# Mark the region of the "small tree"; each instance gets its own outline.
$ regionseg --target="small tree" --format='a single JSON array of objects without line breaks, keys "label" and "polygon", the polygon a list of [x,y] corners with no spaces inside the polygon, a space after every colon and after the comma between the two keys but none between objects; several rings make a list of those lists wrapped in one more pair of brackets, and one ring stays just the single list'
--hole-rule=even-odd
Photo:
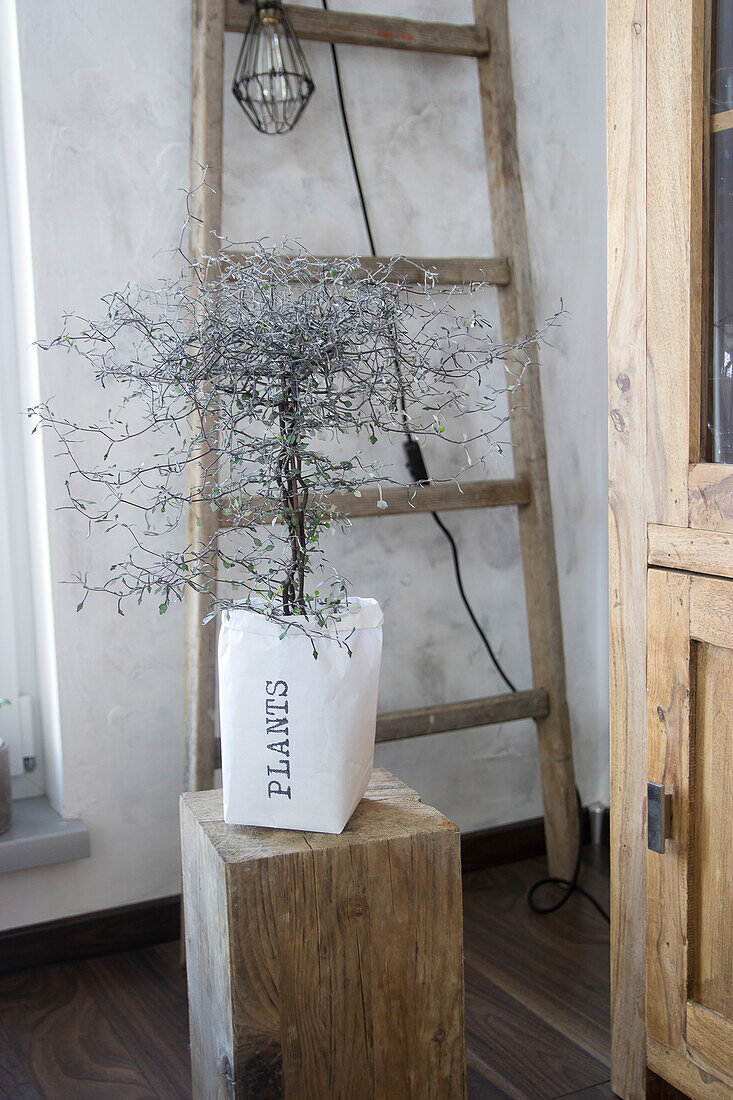
[{"label": "small tree", "polygon": [[[129,287],[104,299],[107,313],[97,322],[68,316],[62,334],[45,347],[63,346],[78,353],[104,388],[112,387],[118,400],[98,423],[82,424],[44,403],[30,412],[57,437],[70,468],[66,484],[69,506],[85,515],[90,527],[125,531],[130,548],[102,582],[77,574],[84,591],[79,610],[92,590],[113,593],[121,614],[125,601],[156,594],[161,613],[190,586],[210,596],[210,614],[239,602],[291,627],[294,615],[304,616],[307,630],[323,629],[347,595],[346,582],[329,563],[320,539],[325,529],[349,524],[339,507],[340,496],[378,485],[382,508],[381,485],[406,483],[393,467],[368,455],[380,438],[392,436],[439,440],[462,456],[453,480],[485,458],[504,419],[497,412],[498,391],[489,382],[489,367],[497,358],[515,364],[518,383],[525,344],[502,347],[492,339],[489,322],[475,311],[464,317],[457,310],[462,291],[438,292],[428,271],[416,287],[396,277],[394,260],[365,273],[356,259],[320,260],[301,250],[291,253],[257,244],[247,261],[236,263],[224,256],[186,264],[180,277],[151,291]],[[204,506],[222,517],[214,538],[172,550],[160,538]],[[125,445],[147,444],[145,461],[125,462]],[[461,430],[471,412],[481,414],[482,427],[469,434]],[[201,477],[188,485],[185,471],[200,463]],[[102,446],[95,462],[89,460],[89,444]]]}]

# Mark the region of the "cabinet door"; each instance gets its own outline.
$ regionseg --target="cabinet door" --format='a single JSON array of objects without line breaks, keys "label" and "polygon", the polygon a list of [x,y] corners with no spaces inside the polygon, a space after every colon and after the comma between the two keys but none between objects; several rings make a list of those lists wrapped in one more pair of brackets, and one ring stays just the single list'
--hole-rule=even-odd
[{"label": "cabinet door", "polygon": [[709,1096],[719,1084],[717,1095],[729,1095],[733,1082],[733,581],[652,568],[648,575],[648,637],[647,690],[648,781],[661,786],[670,799],[671,819],[662,852],[647,852],[647,1027],[650,1063],[691,1096]]}]

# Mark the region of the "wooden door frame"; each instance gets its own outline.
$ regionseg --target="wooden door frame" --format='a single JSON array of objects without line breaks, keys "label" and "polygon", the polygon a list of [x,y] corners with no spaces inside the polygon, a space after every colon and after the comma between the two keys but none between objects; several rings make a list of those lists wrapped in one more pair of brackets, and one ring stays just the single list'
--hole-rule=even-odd
[{"label": "wooden door frame", "polygon": [[611,908],[611,1087],[623,1100],[641,1100],[646,1094],[645,973],[645,890],[646,886],[645,781],[646,494],[638,483],[646,467],[646,64],[647,0],[607,0],[608,321],[609,409],[610,786]]},{"label": "wooden door frame", "polygon": [[636,1100],[658,1089],[657,1076],[696,1096],[731,1096],[724,1085],[689,1070],[689,1061],[664,1042],[647,1037],[646,1009],[647,859],[646,833],[647,573],[649,563],[670,568],[711,571],[709,553],[717,531],[718,573],[733,577],[733,541],[721,533],[733,533],[733,468],[703,463],[703,364],[706,345],[707,229],[706,171],[710,127],[707,74],[708,4],[699,0],[607,0],[608,117],[609,524],[610,572],[610,620],[612,1089],[626,1100]]}]

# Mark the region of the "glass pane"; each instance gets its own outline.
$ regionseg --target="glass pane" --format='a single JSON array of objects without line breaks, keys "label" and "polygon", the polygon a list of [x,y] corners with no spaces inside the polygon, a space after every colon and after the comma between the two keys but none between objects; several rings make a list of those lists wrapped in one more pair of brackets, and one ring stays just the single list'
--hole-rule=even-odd
[{"label": "glass pane", "polygon": [[712,354],[710,368],[710,393],[708,425],[711,439],[711,457],[714,462],[733,463],[733,0],[717,0],[714,11],[711,86],[712,138],[712,325]]}]

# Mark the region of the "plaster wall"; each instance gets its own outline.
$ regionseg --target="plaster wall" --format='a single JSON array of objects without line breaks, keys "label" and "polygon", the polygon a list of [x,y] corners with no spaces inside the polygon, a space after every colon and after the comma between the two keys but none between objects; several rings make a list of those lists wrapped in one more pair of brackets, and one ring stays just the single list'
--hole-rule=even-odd
[{"label": "plaster wall", "polygon": [[[543,353],[543,385],[576,769],[583,800],[608,799],[606,606],[604,6],[580,0],[509,0],[520,147],[539,320],[556,312],[562,299],[568,316]],[[131,280],[145,283],[165,272],[171,260],[155,253],[177,241],[187,180],[189,104],[189,12],[186,0],[64,0],[57,4],[25,0],[18,6],[38,330],[41,336],[56,334],[65,308],[94,315],[101,295]],[[177,804],[182,760],[182,613],[175,608],[161,618],[153,605],[119,615],[101,596],[76,615],[77,590],[57,582],[98,563],[107,551],[99,542],[81,542],[78,516],[56,509],[63,500],[63,470],[48,450],[46,460],[63,754],[63,812],[86,820],[91,834],[91,859],[3,876],[0,927],[11,927],[175,893],[179,888]],[[346,100],[379,252],[435,255],[492,253],[475,66],[472,61],[339,47]],[[334,553],[359,594],[378,596],[386,612],[382,709],[449,701],[502,690],[457,598],[447,545],[428,517],[363,520],[352,535],[336,539]],[[298,237],[313,251],[363,251],[366,243],[338,112],[328,46],[307,43],[318,92],[293,134],[276,140],[255,134],[230,96],[225,99],[224,229],[234,239]],[[534,727],[530,721],[379,747],[376,762],[395,771],[467,830],[538,815],[541,807]],[[531,683],[516,516],[510,508],[450,516],[472,602],[508,670],[521,686]],[[47,355],[42,359],[41,392],[71,399],[80,418],[98,409],[98,395],[69,358]],[[339,0],[341,8],[471,22],[471,0]],[[490,473],[509,474],[512,455],[494,457]],[[228,35],[227,73],[233,64],[238,41]],[[496,302],[488,293],[484,306],[496,317]]]}]

